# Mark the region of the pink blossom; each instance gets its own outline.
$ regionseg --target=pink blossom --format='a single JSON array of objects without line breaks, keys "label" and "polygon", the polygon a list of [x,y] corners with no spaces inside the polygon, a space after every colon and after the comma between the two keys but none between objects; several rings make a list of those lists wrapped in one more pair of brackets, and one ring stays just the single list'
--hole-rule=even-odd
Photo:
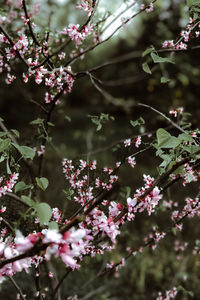
[{"label": "pink blossom", "polygon": [[127,139],[125,140],[124,141],[124,145],[125,147],[129,147],[131,144],[131,139]]},{"label": "pink blossom", "polygon": [[16,76],[12,75],[11,76],[8,72],[7,77],[5,80],[6,84],[8,85],[12,83],[16,78]]},{"label": "pink blossom", "polygon": [[[10,175],[10,177],[3,186],[0,187],[0,197],[1,197],[7,193],[5,192],[12,192],[12,190],[14,186],[15,185],[17,180],[19,176],[19,174],[18,173],[14,173]],[[3,178],[1,177],[0,183],[2,182]]]},{"label": "pink blossom", "polygon": [[135,140],[134,144],[135,142],[135,147],[138,148],[139,148],[139,147],[141,144],[141,136],[138,136]]},{"label": "pink blossom", "polygon": [[174,41],[172,40],[166,40],[168,41],[164,41],[162,45],[163,48],[169,48],[174,49],[175,47]]},{"label": "pink blossom", "polygon": [[136,164],[135,157],[131,156],[130,155],[127,159],[129,164],[132,168],[134,168]]},{"label": "pink blossom", "polygon": [[75,7],[80,10],[81,10],[81,9],[87,12],[89,17],[91,14],[92,8],[89,0],[80,0],[80,4]]},{"label": "pink blossom", "polygon": [[43,243],[59,243],[61,241],[62,237],[62,235],[56,230],[52,229],[48,229],[43,231],[42,232],[44,236]]},{"label": "pink blossom", "polygon": [[149,6],[144,10],[148,13],[153,11],[154,7],[153,3],[151,2]]},{"label": "pink blossom", "polygon": [[71,39],[75,41],[76,48],[78,48],[78,47],[87,37],[89,35],[93,32],[93,26],[90,25],[84,26],[83,30],[80,31],[79,29],[80,25],[78,24],[70,24],[69,26],[62,31],[60,32],[63,34],[68,34]]}]

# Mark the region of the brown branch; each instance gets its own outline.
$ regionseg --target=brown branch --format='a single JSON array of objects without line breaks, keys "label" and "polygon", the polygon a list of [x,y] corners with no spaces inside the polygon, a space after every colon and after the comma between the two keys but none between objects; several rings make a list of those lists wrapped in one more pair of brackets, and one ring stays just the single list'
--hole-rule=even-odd
[{"label": "brown branch", "polygon": [[[168,117],[164,114],[153,107],[149,105],[141,103],[137,103],[138,106],[142,106],[152,110],[153,111],[159,114],[160,115],[165,119],[172,125],[173,125],[173,127],[177,128],[180,132],[185,133],[187,132],[181,128],[178,124],[174,122]],[[195,143],[195,140],[194,141]]]},{"label": "brown branch", "polygon": [[14,199],[25,206],[29,208],[31,206],[29,204],[24,201],[19,197],[12,193],[8,192],[6,192],[6,196],[7,196]]},{"label": "brown branch", "polygon": [[[48,277],[51,284],[50,283],[50,288],[52,293],[53,295],[53,293],[57,287],[57,286],[59,283],[59,282],[56,275],[55,271],[51,262],[52,261],[44,261],[44,263],[47,273],[51,272],[53,273],[53,277]],[[54,296],[53,300],[61,300],[61,297],[59,292],[59,288],[58,288],[55,293]]]},{"label": "brown branch", "polygon": [[65,279],[69,274],[72,270],[72,269],[68,267],[66,272],[65,273],[59,281],[53,292],[51,296],[51,300],[54,300],[56,295],[58,292],[60,287],[64,281]]},{"label": "brown branch", "polygon": [[23,293],[21,289],[17,283],[12,276],[8,276],[9,279],[12,283],[17,291],[20,295],[21,299],[26,300],[26,298]]},{"label": "brown branch", "polygon": [[[38,293],[38,295],[36,295],[36,299],[40,300],[44,300],[44,299],[41,293],[41,289],[40,278],[40,264],[37,268],[36,266],[35,273],[36,271],[35,278],[35,282],[36,290]],[[39,276],[37,276],[37,274],[38,272]]]},{"label": "brown branch", "polygon": [[41,46],[35,35],[33,31],[30,17],[29,17],[26,5],[26,1],[24,0],[22,0],[22,3],[26,19],[27,23],[29,28],[30,34],[35,44],[40,47]]},{"label": "brown branch", "polygon": [[14,229],[10,224],[10,223],[3,218],[1,216],[0,224],[2,221],[2,223],[6,225],[6,226],[10,231],[12,234],[15,234],[15,230]]},{"label": "brown branch", "polygon": [[97,7],[97,2],[98,4],[97,0],[92,0],[92,11],[89,17],[85,23],[81,26],[80,31],[81,32],[84,28],[86,26],[89,24],[93,17],[96,9]]}]

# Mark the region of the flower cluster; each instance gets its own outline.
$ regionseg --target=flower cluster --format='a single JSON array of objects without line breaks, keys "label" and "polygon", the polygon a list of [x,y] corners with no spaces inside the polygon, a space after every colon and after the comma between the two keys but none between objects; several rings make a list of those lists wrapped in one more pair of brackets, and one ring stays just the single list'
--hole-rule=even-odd
[{"label": "flower cluster", "polygon": [[33,149],[37,154],[39,156],[44,155],[45,151],[45,146],[44,145],[40,145],[40,148],[34,147]]},{"label": "flower cluster", "polygon": [[174,116],[175,117],[179,116],[177,115],[182,115],[183,111],[183,107],[179,107],[176,109],[171,109],[169,112],[169,114]]},{"label": "flower cluster", "polygon": [[0,188],[0,197],[1,197],[7,193],[5,192],[12,192],[12,190],[18,179],[19,175],[18,173],[15,173],[11,174],[9,179],[4,183],[4,178],[2,177],[0,177],[0,185],[2,182],[2,186]]},{"label": "flower cluster", "polygon": [[78,24],[69,24],[68,27],[61,31],[62,34],[69,35],[70,39],[74,41],[77,49],[88,36],[89,35],[93,32],[93,26],[91,25],[83,26],[85,27],[81,30],[79,29],[80,25]]},{"label": "flower cluster", "polygon": [[88,244],[86,231],[83,229],[78,229],[76,230],[72,228],[71,230],[61,234],[58,231],[50,229],[45,229],[40,232],[30,234],[26,237],[23,236],[21,232],[17,231],[16,236],[13,243],[7,239],[3,240],[1,237],[0,244],[0,256],[2,261],[5,259],[9,259],[24,253],[33,248],[36,243],[41,240],[43,244],[48,244],[45,252],[43,256],[26,257],[23,259],[14,261],[14,262],[6,264],[5,266],[0,269],[0,276],[5,275],[9,276],[13,276],[16,272],[21,272],[24,268],[27,273],[32,264],[37,265],[37,261],[41,262],[44,258],[49,260],[52,254],[56,257],[60,257],[64,263],[72,268],[78,268],[76,257],[80,256],[81,252]]},{"label": "flower cluster", "polygon": [[165,292],[165,296],[164,294],[163,296],[161,292],[158,293],[158,298],[157,296],[156,300],[167,300],[174,299],[176,297],[177,293],[177,289],[178,288],[174,287],[170,290],[168,290]]},{"label": "flower cluster", "polygon": [[81,0],[79,5],[76,6],[77,9],[83,10],[87,12],[88,14],[88,16],[90,16],[92,12],[92,8],[90,2],[91,1],[85,0]]},{"label": "flower cluster", "polygon": [[[189,20],[189,24],[187,26],[187,30],[182,30],[180,33],[181,38],[176,43],[172,40],[167,40],[163,42],[162,47],[165,48],[181,50],[187,50],[188,46],[188,42],[189,42],[192,36],[192,33],[196,27],[196,26],[200,27],[200,23],[198,21],[195,25],[194,22],[194,21],[191,17]],[[195,31],[193,35],[194,35],[195,38],[198,38],[199,36],[199,31]]]},{"label": "flower cluster", "polygon": [[139,137],[136,137],[135,141],[134,144],[135,142],[135,147],[138,148],[139,148],[139,147],[141,144],[141,136],[137,136]]},{"label": "flower cluster", "polygon": [[125,140],[124,141],[124,145],[125,147],[129,147],[131,144],[131,139],[130,138]]},{"label": "flower cluster", "polygon": [[128,220],[134,219],[135,215],[136,212],[140,212],[140,213],[146,209],[147,209],[149,215],[151,215],[153,211],[154,213],[155,208],[158,204],[160,199],[162,199],[162,195],[160,194],[160,190],[157,186],[153,188],[152,189],[145,197],[143,195],[152,187],[154,180],[154,178],[153,178],[148,175],[142,175],[144,176],[145,186],[139,189],[137,189],[133,199],[129,197],[127,200],[128,210]]},{"label": "flower cluster", "polygon": [[146,6],[146,10],[145,8],[145,4],[141,4],[140,9],[143,10],[145,9],[146,12],[148,13],[153,11],[154,10],[154,6],[152,2],[151,2],[147,8]]},{"label": "flower cluster", "polygon": [[135,157],[131,156],[130,155],[127,159],[128,162],[131,167],[134,168],[136,164]]}]

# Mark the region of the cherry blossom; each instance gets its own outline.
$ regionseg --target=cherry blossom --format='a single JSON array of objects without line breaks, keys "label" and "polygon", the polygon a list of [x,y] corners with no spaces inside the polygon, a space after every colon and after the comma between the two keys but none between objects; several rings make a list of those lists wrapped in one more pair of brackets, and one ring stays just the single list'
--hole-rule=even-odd
[{"label": "cherry blossom", "polygon": [[18,173],[15,173],[11,174],[9,179],[4,183],[3,182],[4,180],[4,178],[2,177],[0,177],[0,185],[2,182],[4,184],[0,187],[0,197],[1,197],[7,193],[5,192],[12,192],[12,190],[18,179],[19,175]]}]

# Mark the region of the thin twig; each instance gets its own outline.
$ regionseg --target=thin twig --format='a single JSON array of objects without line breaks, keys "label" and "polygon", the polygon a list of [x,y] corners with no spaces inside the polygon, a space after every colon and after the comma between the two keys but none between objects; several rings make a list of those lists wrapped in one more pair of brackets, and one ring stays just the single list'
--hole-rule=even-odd
[{"label": "thin twig", "polygon": [[23,293],[21,289],[17,283],[12,276],[8,276],[9,279],[12,283],[19,294],[20,294],[21,298],[21,299],[26,300],[26,298]]},{"label": "thin twig", "polygon": [[26,5],[26,1],[24,0],[22,0],[22,3],[26,19],[29,29],[31,36],[35,44],[40,47],[41,46],[35,35],[33,31],[30,17],[29,17]]},{"label": "thin twig", "polygon": [[54,300],[55,295],[57,294],[60,287],[65,279],[71,271],[72,269],[68,267],[66,272],[65,273],[59,281],[51,296],[51,300]]},{"label": "thin twig", "polygon": [[10,223],[3,218],[1,216],[1,221],[0,222],[4,223],[9,230],[13,233],[15,234],[15,230],[14,229],[10,224]]},{"label": "thin twig", "polygon": [[6,196],[7,196],[16,200],[22,204],[27,207],[30,207],[30,205],[24,201],[19,197],[12,193],[8,192],[6,192]]},{"label": "thin twig", "polygon": [[157,113],[160,115],[165,119],[172,125],[173,125],[173,127],[177,128],[180,132],[184,133],[188,133],[186,131],[181,128],[178,124],[171,120],[171,119],[161,112],[149,105],[141,103],[137,103],[138,106],[142,106],[148,108]]}]

